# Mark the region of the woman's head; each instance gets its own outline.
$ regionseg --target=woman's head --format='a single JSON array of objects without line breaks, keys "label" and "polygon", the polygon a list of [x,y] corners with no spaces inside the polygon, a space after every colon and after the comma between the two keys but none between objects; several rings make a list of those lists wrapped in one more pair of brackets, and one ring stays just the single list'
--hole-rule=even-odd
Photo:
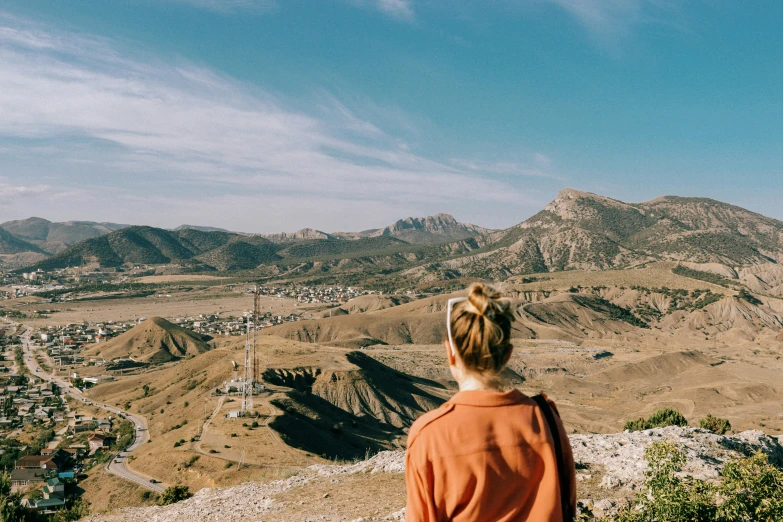
[{"label": "woman's head", "polygon": [[466,370],[477,373],[494,375],[501,371],[511,354],[511,324],[514,320],[508,301],[501,300],[499,294],[490,290],[485,284],[475,283],[469,287],[467,300],[456,303],[451,313],[450,325],[454,348]]}]

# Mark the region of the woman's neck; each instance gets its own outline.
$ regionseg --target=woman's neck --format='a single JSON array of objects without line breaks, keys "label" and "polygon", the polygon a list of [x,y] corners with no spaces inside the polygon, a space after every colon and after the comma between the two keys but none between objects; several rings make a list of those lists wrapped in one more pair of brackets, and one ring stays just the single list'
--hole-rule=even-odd
[{"label": "woman's neck", "polygon": [[458,382],[459,391],[494,391],[496,392],[503,391],[502,386],[498,379],[495,378],[491,379],[482,379],[475,375],[471,374],[467,374],[462,376],[462,377]]}]

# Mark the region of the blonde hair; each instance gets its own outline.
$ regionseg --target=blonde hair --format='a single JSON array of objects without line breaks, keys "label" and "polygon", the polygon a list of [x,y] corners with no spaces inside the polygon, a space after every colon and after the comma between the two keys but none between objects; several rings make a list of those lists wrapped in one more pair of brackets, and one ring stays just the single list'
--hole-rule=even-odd
[{"label": "blonde hair", "polygon": [[498,374],[507,361],[511,348],[511,323],[515,320],[508,301],[500,299],[500,294],[492,290],[482,283],[473,283],[468,290],[468,300],[455,304],[451,317],[451,330],[455,347],[466,369],[482,373]]}]

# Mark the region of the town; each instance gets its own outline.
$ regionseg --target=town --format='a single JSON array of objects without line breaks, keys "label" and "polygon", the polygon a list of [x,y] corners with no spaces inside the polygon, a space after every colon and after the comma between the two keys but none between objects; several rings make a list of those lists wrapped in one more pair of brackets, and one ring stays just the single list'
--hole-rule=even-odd
[{"label": "town", "polygon": [[18,332],[10,328],[0,331],[0,399],[2,403],[0,422],[0,465],[10,476],[11,490],[23,495],[22,504],[26,509],[46,514],[70,507],[79,502],[76,483],[84,470],[108,461],[113,453],[126,447],[133,440],[133,425],[123,419],[84,413],[78,401],[66,395],[58,385],[31,374],[26,365]]}]

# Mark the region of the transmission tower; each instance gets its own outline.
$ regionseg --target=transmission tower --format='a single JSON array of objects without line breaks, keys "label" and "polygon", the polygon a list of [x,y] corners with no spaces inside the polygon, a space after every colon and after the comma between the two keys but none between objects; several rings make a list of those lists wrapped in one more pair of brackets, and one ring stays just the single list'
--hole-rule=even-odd
[{"label": "transmission tower", "polygon": [[246,318],[246,337],[245,348],[244,371],[244,377],[242,385],[242,404],[241,408],[242,414],[252,414],[253,410],[253,390],[251,362],[251,353],[250,322],[252,317],[249,313]]},{"label": "transmission tower", "polygon": [[253,318],[254,332],[252,349],[253,363],[253,386],[260,382],[260,379],[256,346],[257,342],[259,326],[261,304],[260,306],[261,299],[260,288],[256,286],[254,297],[254,309]]}]

